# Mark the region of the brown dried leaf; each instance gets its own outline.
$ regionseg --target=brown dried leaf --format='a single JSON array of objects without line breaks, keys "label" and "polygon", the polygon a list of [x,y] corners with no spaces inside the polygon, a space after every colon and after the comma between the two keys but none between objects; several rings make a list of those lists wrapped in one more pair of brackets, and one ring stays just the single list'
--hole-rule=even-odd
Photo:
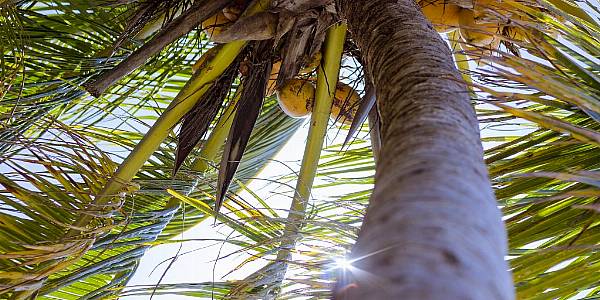
[{"label": "brown dried leaf", "polygon": [[213,84],[209,89],[195,105],[183,118],[181,127],[178,138],[173,175],[177,172],[186,158],[206,133],[211,123],[214,119],[225,100],[233,82],[237,75],[239,66],[238,59],[228,67],[228,68]]},{"label": "brown dried leaf", "polygon": [[305,54],[310,39],[314,30],[314,26],[310,25],[308,26],[294,26],[288,39],[285,48],[285,55],[283,55],[283,61],[277,77],[277,86],[283,85],[283,83],[297,75],[300,68],[307,60],[308,56]]},{"label": "brown dried leaf", "polygon": [[230,184],[237,169],[259,114],[265,94],[268,78],[271,71],[271,57],[272,41],[265,41],[261,42],[255,42],[255,46],[249,58],[251,68],[248,76],[245,80],[244,85],[233,122],[224,149],[219,171],[217,186],[217,193],[215,205],[215,211],[218,212],[220,207],[226,196]]},{"label": "brown dried leaf", "polygon": [[295,17],[290,13],[285,11],[279,13],[279,20],[277,26],[274,45],[277,45],[283,36],[293,28],[296,21]]}]

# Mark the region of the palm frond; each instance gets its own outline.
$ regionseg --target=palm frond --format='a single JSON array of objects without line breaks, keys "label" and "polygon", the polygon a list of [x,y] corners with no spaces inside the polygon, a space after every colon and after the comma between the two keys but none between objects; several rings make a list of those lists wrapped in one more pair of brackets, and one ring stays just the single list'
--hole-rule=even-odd
[{"label": "palm frond", "polygon": [[[559,1],[550,1],[549,14],[539,12],[523,5],[514,5],[533,21],[517,22],[517,26],[527,33],[527,40],[518,42],[521,56],[501,51],[495,57],[482,58],[489,64],[481,73],[486,79],[482,88],[491,102],[501,109],[494,117],[508,117],[499,123],[508,128],[523,126],[530,133],[488,149],[486,158],[499,202],[503,203],[509,235],[511,263],[519,297],[525,299],[565,299],[587,290],[588,296],[595,295],[597,256],[594,249],[600,241],[594,235],[599,218],[593,209],[584,209],[597,201],[598,186],[594,180],[598,175],[598,163],[600,127],[598,116],[600,112],[600,83],[598,75],[599,39],[597,33],[600,28],[596,23],[573,11],[557,10]],[[543,30],[530,24],[544,24]]]},{"label": "palm frond", "polygon": [[[86,1],[60,4],[51,1],[32,7],[16,6],[17,15],[27,21],[26,33],[48,31],[57,35],[40,36],[28,45],[28,63],[34,63],[36,56],[45,68],[28,68],[18,83],[25,86],[22,94],[12,93],[3,98],[6,107],[15,111],[4,128],[3,169],[13,169],[3,181],[2,212],[3,241],[8,241],[0,252],[5,266],[1,284],[2,292],[10,294],[19,289],[18,298],[37,293],[51,297],[82,299],[104,298],[119,292],[133,274],[141,257],[149,247],[207,218],[206,214],[188,206],[181,207],[163,192],[165,187],[175,188],[188,193],[192,190],[199,194],[213,191],[214,169],[201,176],[188,170],[182,177],[170,178],[168,169],[173,167],[173,132],[166,143],[162,144],[136,178],[136,183],[124,186],[126,197],[112,205],[96,205],[90,201],[104,186],[124,154],[131,151],[173,93],[183,87],[193,59],[206,48],[197,46],[199,34],[194,32],[177,41],[143,68],[130,76],[108,94],[97,99],[84,96],[77,86],[88,78],[91,69],[122,59],[118,54],[108,59],[92,57],[100,50],[107,49],[120,30],[118,21],[115,29],[103,30],[100,20],[123,20],[124,7],[93,7]],[[299,126],[298,120],[287,119],[271,101],[264,108],[241,165],[238,179],[249,180],[260,170],[254,167],[257,161],[263,161],[274,155]],[[73,228],[73,220],[85,214],[93,225],[85,228]],[[61,80],[63,72],[68,72],[76,79]],[[86,234],[64,236],[75,229]],[[12,51],[2,51],[5,56],[16,56]],[[74,32],[80,29],[90,30],[90,34]],[[120,48],[117,53],[127,53],[127,48]]]},{"label": "palm frond", "polygon": [[[293,207],[289,213],[302,212],[302,219],[284,218],[257,194],[250,191],[254,201],[248,201],[231,192],[222,214],[214,214],[216,172],[215,156],[222,153],[222,144],[232,121],[223,121],[225,130],[215,130],[218,119],[204,124],[219,137],[200,141],[201,149],[189,147],[191,160],[184,160],[178,176],[170,176],[175,163],[176,136],[173,127],[186,112],[180,111],[164,128],[144,154],[149,160],[130,170],[133,174],[115,190],[122,195],[108,204],[91,200],[107,186],[115,171],[144,137],[174,97],[184,89],[177,101],[206,88],[237,56],[246,42],[236,41],[219,48],[219,71],[199,81],[190,72],[192,63],[211,46],[203,32],[193,30],[174,41],[138,69],[122,79],[100,98],[87,97],[81,85],[130,57],[145,41],[136,34],[148,28],[167,26],[192,3],[188,1],[164,1],[152,8],[146,1],[0,1],[0,68],[0,187],[0,293],[18,298],[39,294],[41,298],[102,299],[125,295],[175,294],[217,298],[328,297],[331,283],[345,278],[333,259],[344,256],[355,240],[373,184],[374,163],[371,145],[360,140],[352,142],[347,151],[339,151],[341,145],[332,145],[321,154],[315,191],[331,191],[336,197],[318,197]],[[597,285],[600,262],[597,249],[600,242],[597,199],[600,194],[600,34],[600,11],[592,4],[583,9],[573,0],[521,1],[506,0],[489,6],[488,15],[503,26],[500,49],[456,48],[457,64],[470,84],[482,126],[489,172],[510,234],[510,260],[520,299],[567,299],[576,295],[592,300],[600,296]],[[242,280],[189,284],[158,284],[154,286],[125,287],[147,249],[157,244],[180,242],[170,238],[213,216],[220,225],[234,229],[236,235],[226,241],[240,248],[230,255],[244,253],[249,255],[233,272],[259,261],[267,262],[261,269]],[[301,121],[285,117],[271,98],[263,106],[231,186],[232,191],[248,190],[246,186],[300,125]],[[305,54],[318,52],[332,18],[314,17],[329,13],[313,11],[297,23],[317,18],[319,23],[295,27],[301,48],[289,44],[297,40],[282,38],[284,67],[279,82],[289,78],[302,63]],[[224,117],[234,115],[236,105],[225,108],[220,105],[213,112]],[[456,35],[449,38],[454,47],[462,47]],[[290,244],[288,228],[297,229]],[[292,245],[278,258],[282,245]],[[357,52],[346,42],[347,53]],[[195,101],[185,101],[187,111]],[[296,175],[278,179],[285,183]],[[359,119],[364,120],[368,109],[364,109]],[[350,69],[360,70],[357,62]]]}]

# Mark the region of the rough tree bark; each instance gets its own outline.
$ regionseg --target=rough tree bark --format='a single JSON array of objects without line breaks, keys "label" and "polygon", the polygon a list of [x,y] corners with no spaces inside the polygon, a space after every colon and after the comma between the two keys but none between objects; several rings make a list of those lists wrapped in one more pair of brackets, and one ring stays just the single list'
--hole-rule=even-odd
[{"label": "rough tree bark", "polygon": [[504,257],[507,248],[506,233],[494,197],[483,160],[477,119],[460,75],[454,66],[449,48],[422,14],[414,0],[336,0],[341,15],[347,20],[352,37],[358,46],[375,87],[381,120],[382,147],[377,164],[375,187],[361,232],[350,257],[356,260],[350,270],[352,281],[338,284],[335,294],[337,299],[438,299],[451,300],[514,299],[512,281]]}]

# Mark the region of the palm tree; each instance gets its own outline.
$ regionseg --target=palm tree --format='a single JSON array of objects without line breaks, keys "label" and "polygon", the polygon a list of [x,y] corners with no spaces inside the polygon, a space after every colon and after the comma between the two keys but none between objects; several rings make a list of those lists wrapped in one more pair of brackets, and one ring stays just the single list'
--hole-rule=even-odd
[{"label": "palm tree", "polygon": [[[410,299],[513,299],[512,284],[504,258],[507,246],[505,232],[486,172],[475,112],[471,107],[467,88],[454,64],[450,50],[421,12],[415,1],[339,1],[341,12],[348,21],[350,30],[375,86],[381,122],[381,151],[378,159],[375,186],[360,234],[351,256],[360,272],[354,272],[355,278],[341,287],[340,299],[384,299],[389,296]],[[375,279],[360,273],[377,274]],[[348,283],[356,287],[347,290]]]},{"label": "palm tree", "polygon": [[[0,1],[2,47],[2,160],[0,223],[0,293],[16,299],[38,295],[64,299],[105,298],[111,295],[179,293],[204,297],[238,298],[307,295],[327,296],[331,281],[317,278],[329,267],[322,253],[341,253],[355,242],[358,225],[365,221],[351,256],[350,276],[340,277],[335,295],[341,298],[389,294],[412,298],[512,298],[512,287],[504,260],[505,244],[501,219],[494,205],[491,186],[504,212],[509,235],[509,260],[519,298],[546,299],[567,298],[583,291],[591,297],[596,294],[596,214],[598,152],[598,52],[600,41],[596,20],[571,2],[556,0],[540,3],[508,2],[484,4],[487,17],[502,25],[502,32],[486,33],[502,40],[502,48],[470,47],[451,34],[455,58],[478,111],[476,116],[469,104],[469,94],[453,65],[451,54],[414,3],[407,1],[338,1],[337,12],[330,1],[281,1],[266,11],[271,1],[169,1]],[[240,281],[124,288],[148,246],[166,242],[179,231],[213,217],[235,230],[241,237],[229,241],[252,253],[252,260],[264,257],[273,261],[257,272]],[[262,103],[272,64],[281,58],[278,86],[295,76],[319,50],[323,53],[319,68],[301,78],[316,81],[316,94],[307,146],[287,220],[267,208],[265,213],[227,192],[239,190],[281,146],[301,122],[281,114],[272,98]],[[311,215],[306,210],[317,168],[320,176],[341,177],[355,170],[374,170],[371,148],[356,141],[350,150],[320,157],[342,54],[359,62],[349,69],[362,70],[376,92],[366,92],[349,133],[354,134],[377,100],[378,115],[372,115],[370,127],[381,130],[382,147],[378,156],[377,182],[366,218],[361,217],[371,191],[372,177],[339,179],[329,185],[368,184],[362,192],[338,196],[343,203],[313,203]],[[492,184],[488,183],[475,116],[482,122],[496,125],[517,120],[536,131],[482,138],[484,142],[500,143],[484,152]],[[224,8],[246,12],[222,34],[212,37],[222,44],[208,50],[207,35],[193,29]],[[298,243],[319,239],[306,259],[295,256]],[[308,270],[301,280],[285,277],[288,267]],[[190,72],[191,62],[202,56],[197,72]],[[473,3],[454,3],[470,13]],[[222,160],[217,173],[216,156],[222,151]],[[377,274],[375,284],[362,274]],[[249,68],[240,81],[237,69]],[[348,22],[348,39],[345,24],[337,22],[341,16]],[[221,205],[230,213],[216,213]],[[172,128],[181,121],[178,135]],[[423,201],[444,205],[423,205]]]}]

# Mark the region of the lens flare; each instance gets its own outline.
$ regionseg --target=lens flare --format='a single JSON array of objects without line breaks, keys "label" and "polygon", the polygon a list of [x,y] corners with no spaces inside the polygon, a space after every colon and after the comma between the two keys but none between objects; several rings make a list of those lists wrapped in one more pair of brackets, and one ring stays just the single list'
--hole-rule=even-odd
[{"label": "lens flare", "polygon": [[348,269],[352,267],[352,263],[351,261],[344,258],[340,258],[335,260],[335,267],[341,269]]}]

